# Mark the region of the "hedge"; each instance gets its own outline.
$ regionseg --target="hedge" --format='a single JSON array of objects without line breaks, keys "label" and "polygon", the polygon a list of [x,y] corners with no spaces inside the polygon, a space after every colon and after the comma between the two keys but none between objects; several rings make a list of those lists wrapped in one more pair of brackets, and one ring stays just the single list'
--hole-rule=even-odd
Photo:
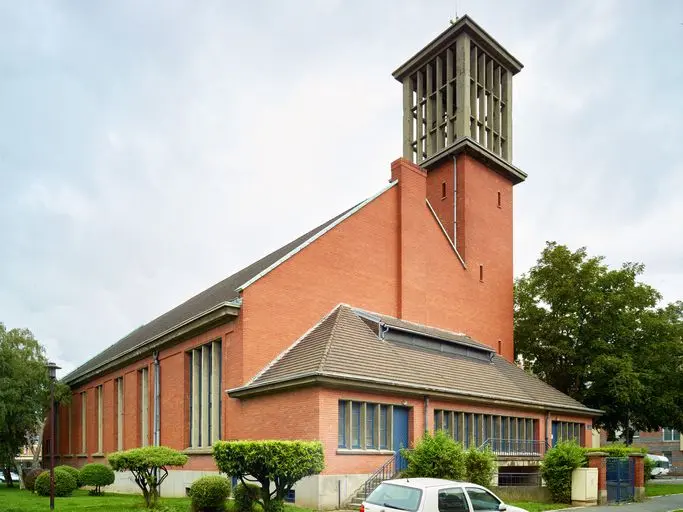
[{"label": "hedge", "polygon": [[[62,469],[54,469],[54,495],[58,497],[70,496],[72,492],[77,489],[77,483],[71,473]],[[35,479],[35,491],[42,496],[50,496],[50,471],[44,471]]]},{"label": "hedge", "polygon": [[77,483],[78,488],[79,487],[83,486],[82,485],[80,478],[80,470],[72,466],[66,465],[60,465],[55,467],[55,471],[57,469],[62,469],[68,472],[73,476]]},{"label": "hedge", "polygon": [[412,450],[404,449],[400,452],[407,461],[407,467],[402,476],[409,478],[423,477],[440,478],[452,480],[463,480],[466,474],[465,461],[465,454],[461,444],[456,441],[442,430],[438,430],[432,435],[427,431]]},{"label": "hedge", "polygon": [[209,475],[200,478],[193,483],[188,494],[191,498],[192,508],[192,512],[220,512],[225,510],[225,505],[226,499],[231,495],[231,482],[223,476]]}]

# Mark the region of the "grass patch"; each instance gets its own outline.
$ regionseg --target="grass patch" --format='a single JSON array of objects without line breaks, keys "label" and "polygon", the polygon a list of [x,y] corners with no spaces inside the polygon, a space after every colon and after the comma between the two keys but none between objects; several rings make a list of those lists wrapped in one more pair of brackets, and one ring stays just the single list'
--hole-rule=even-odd
[{"label": "grass patch", "polygon": [[[144,500],[142,495],[107,493],[102,496],[89,496],[87,490],[76,490],[71,497],[55,498],[55,509],[67,511],[108,512],[116,512],[145,511]],[[0,512],[38,512],[49,511],[49,497],[42,497],[25,490],[19,490],[18,486],[14,488],[7,488],[5,484],[0,484]],[[161,498],[159,502],[160,506],[157,512],[188,512],[190,508],[190,498]],[[313,512],[311,510],[285,504],[285,512]],[[229,501],[226,511],[232,512],[233,501]]]},{"label": "grass patch", "polygon": [[527,510],[530,512],[541,512],[549,510],[555,510],[560,509],[569,508],[573,505],[567,504],[549,503],[526,501],[519,502],[511,502],[506,504]]},{"label": "grass patch", "polygon": [[650,497],[666,495],[671,494],[683,494],[683,483],[669,484],[663,484],[649,483],[646,485],[645,492],[646,496]]}]

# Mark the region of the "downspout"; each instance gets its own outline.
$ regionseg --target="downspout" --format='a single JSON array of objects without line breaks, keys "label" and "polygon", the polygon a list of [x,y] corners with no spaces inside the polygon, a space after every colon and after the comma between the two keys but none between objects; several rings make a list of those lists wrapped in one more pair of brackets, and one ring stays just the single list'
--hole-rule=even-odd
[{"label": "downspout", "polygon": [[158,354],[156,350],[153,354],[154,360],[154,429],[153,442],[154,446],[160,446],[160,370]]},{"label": "downspout", "polygon": [[453,245],[457,248],[457,175],[456,158],[454,155],[453,160],[453,177],[454,181],[453,190],[453,206],[454,210],[453,225]]},{"label": "downspout", "polygon": [[429,432],[428,424],[428,420],[429,416],[428,413],[429,401],[429,397],[425,395],[424,400],[424,432],[427,433]]},{"label": "downspout", "polygon": [[545,424],[545,447],[547,450],[550,446],[551,448],[551,443],[549,441],[549,427],[550,421],[549,423],[550,415],[550,411],[546,411]]}]

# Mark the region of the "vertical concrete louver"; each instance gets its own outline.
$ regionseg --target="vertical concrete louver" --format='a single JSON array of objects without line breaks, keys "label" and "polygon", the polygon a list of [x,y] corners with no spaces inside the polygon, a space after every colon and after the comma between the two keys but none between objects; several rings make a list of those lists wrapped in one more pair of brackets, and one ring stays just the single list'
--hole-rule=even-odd
[{"label": "vertical concrete louver", "polygon": [[103,386],[101,385],[96,387],[97,409],[97,453],[103,453]]},{"label": "vertical concrete louver", "polygon": [[117,451],[123,450],[123,402],[124,398],[123,377],[116,378],[116,429],[116,443]]},{"label": "vertical concrete louver", "polygon": [[87,454],[87,441],[86,437],[87,429],[87,392],[82,392],[81,395],[81,454]]},{"label": "vertical concrete louver", "polygon": [[149,445],[149,371],[146,367],[139,370],[140,388],[140,446],[145,447]]},{"label": "vertical concrete louver", "polygon": [[190,371],[190,435],[189,444],[190,448],[207,448],[220,438],[220,429],[221,393],[220,389],[221,375],[221,340],[203,345],[188,352]]},{"label": "vertical concrete louver", "polygon": [[403,157],[415,163],[419,164],[443,152],[463,138],[468,137],[490,152],[508,162],[512,161],[512,76],[520,70],[522,65],[490,36],[466,15],[456,22],[400,68],[394,72],[394,77],[403,83]]}]

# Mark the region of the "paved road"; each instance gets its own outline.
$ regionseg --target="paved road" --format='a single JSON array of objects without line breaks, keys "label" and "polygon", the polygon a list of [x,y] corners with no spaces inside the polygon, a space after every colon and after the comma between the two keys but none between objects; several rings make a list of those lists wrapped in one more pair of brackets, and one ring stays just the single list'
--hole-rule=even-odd
[{"label": "paved road", "polygon": [[672,495],[650,498],[643,502],[635,503],[629,503],[621,505],[617,505],[590,507],[585,507],[577,510],[584,510],[587,512],[667,512],[679,509],[683,509],[683,494]]}]

